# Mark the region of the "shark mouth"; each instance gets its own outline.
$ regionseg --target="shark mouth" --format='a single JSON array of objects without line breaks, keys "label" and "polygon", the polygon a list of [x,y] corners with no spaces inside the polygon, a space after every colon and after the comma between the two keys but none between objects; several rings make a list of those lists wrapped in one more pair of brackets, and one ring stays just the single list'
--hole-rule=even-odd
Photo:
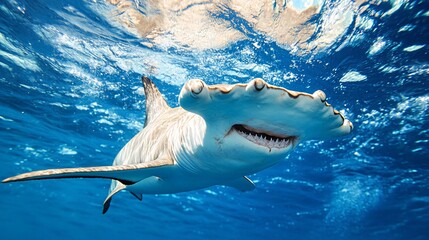
[{"label": "shark mouth", "polygon": [[282,149],[294,144],[294,143],[297,138],[296,136],[287,136],[275,135],[271,133],[261,131],[261,130],[254,129],[245,125],[239,124],[235,124],[237,125],[233,125],[231,129],[237,132],[241,136],[253,143],[270,149],[275,148]]}]

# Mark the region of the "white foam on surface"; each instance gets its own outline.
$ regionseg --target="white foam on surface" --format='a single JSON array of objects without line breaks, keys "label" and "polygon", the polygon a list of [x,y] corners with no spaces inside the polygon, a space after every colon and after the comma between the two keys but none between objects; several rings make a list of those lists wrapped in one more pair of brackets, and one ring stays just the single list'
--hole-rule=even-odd
[{"label": "white foam on surface", "polygon": [[358,82],[367,80],[367,77],[356,71],[351,71],[347,73],[338,81],[343,82]]},{"label": "white foam on surface", "polygon": [[67,145],[63,145],[59,147],[58,152],[59,154],[66,155],[74,155],[78,153],[74,150],[66,146]]},{"label": "white foam on surface", "polygon": [[414,45],[407,47],[402,50],[406,52],[411,52],[416,51],[423,48],[424,47],[426,46],[424,45]]},{"label": "white foam on surface", "polygon": [[342,0],[333,4],[325,11],[322,17],[321,22],[317,36],[318,36],[315,40],[310,43],[310,48],[323,48],[327,47],[336,42],[339,37],[344,34],[347,29],[351,24],[355,16],[355,6],[353,1],[347,0]]},{"label": "white foam on surface", "polygon": [[386,41],[382,38],[380,38],[382,37],[378,38],[376,42],[372,45],[368,51],[368,55],[372,56],[380,53],[385,49],[386,49],[387,45]]}]

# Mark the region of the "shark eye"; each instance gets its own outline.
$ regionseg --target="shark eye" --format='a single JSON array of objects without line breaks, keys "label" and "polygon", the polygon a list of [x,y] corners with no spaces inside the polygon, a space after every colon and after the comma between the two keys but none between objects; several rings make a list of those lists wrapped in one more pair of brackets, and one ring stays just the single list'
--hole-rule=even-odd
[{"label": "shark eye", "polygon": [[255,79],[254,82],[254,86],[256,91],[261,91],[265,86],[265,82],[261,79],[257,78],[259,79]]},{"label": "shark eye", "polygon": [[193,95],[197,95],[201,93],[204,88],[204,85],[202,81],[198,80],[194,80],[190,82],[189,81],[191,91]]}]

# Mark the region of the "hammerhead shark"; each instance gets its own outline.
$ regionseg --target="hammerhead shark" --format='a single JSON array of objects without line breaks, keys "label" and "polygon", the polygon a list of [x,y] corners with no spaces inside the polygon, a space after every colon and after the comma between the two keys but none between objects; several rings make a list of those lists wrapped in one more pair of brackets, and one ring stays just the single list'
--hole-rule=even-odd
[{"label": "hammerhead shark", "polygon": [[148,77],[141,77],[146,98],[146,119],[144,128],[125,145],[115,158],[112,166],[105,166],[52,169],[29,172],[5,179],[3,183],[32,180],[67,178],[104,178],[113,180],[108,195],[103,205],[103,213],[107,213],[113,196],[122,190],[128,191],[141,200],[143,194],[167,194],[195,190],[217,185],[229,186],[242,191],[254,190],[255,184],[245,175],[251,175],[274,165],[283,159],[301,141],[313,139],[326,139],[349,134],[353,128],[352,123],[326,102],[326,96],[320,89],[312,94],[294,91],[271,85],[259,78],[254,79],[248,83],[209,85],[199,79],[189,80],[183,87],[179,95],[179,107],[171,108],[167,103],[158,89]]}]

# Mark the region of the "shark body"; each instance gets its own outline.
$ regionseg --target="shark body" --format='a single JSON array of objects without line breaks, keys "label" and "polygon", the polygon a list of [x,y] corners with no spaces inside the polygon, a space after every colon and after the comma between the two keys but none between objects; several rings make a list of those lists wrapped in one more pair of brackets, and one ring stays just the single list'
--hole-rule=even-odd
[{"label": "shark body", "polygon": [[326,95],[320,90],[312,94],[297,92],[270,85],[261,79],[255,79],[246,84],[208,86],[201,80],[196,79],[188,81],[182,89],[179,98],[180,107],[170,108],[154,84],[148,77],[142,77],[146,98],[146,120],[144,129],[128,142],[117,155],[112,166],[107,166],[42,170],[22,174],[2,180],[4,183],[19,181],[64,178],[103,178],[112,179],[109,193],[103,205],[103,213],[107,212],[114,194],[125,189],[141,200],[143,194],[157,194],[183,192],[209,187],[215,185],[225,185],[244,191],[254,190],[255,186],[247,176],[274,165],[281,160],[301,141],[311,139],[324,139],[349,134],[353,128],[352,124],[326,102]]}]

